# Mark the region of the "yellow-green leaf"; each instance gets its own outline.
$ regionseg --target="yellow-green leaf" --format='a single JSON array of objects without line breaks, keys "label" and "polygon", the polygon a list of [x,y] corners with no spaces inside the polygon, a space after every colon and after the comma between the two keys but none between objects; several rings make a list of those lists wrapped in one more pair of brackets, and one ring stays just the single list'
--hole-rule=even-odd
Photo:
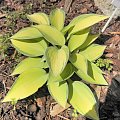
[{"label": "yellow-green leaf", "polygon": [[103,73],[96,65],[91,62],[88,62],[88,75],[96,81],[96,83],[98,83],[99,85],[99,83],[103,85],[108,85],[108,84],[102,74]]},{"label": "yellow-green leaf", "polygon": [[102,84],[98,81],[97,81],[92,78],[86,73],[80,69],[76,70],[76,73],[80,78],[88,83],[93,84],[104,85]]},{"label": "yellow-green leaf", "polygon": [[79,31],[89,27],[103,20],[108,18],[108,16],[101,15],[95,14],[90,14],[86,17],[81,18],[83,19],[76,20],[78,21],[75,25],[71,32],[70,32],[69,36]]},{"label": "yellow-green leaf", "polygon": [[77,53],[73,53],[70,57],[70,61],[76,68],[81,70],[85,73],[87,73],[88,64],[87,63],[87,59],[82,55]]},{"label": "yellow-green leaf", "polygon": [[50,14],[50,19],[51,25],[55,27],[60,31],[62,30],[64,26],[65,16],[65,12],[61,9],[57,9],[59,8],[52,10]]},{"label": "yellow-green leaf", "polygon": [[86,57],[89,61],[93,61],[97,59],[102,56],[103,53],[106,47],[106,46],[95,44],[93,44],[89,46],[80,52],[80,54],[81,54]]},{"label": "yellow-green leaf", "polygon": [[63,80],[67,80],[68,79],[74,74],[75,68],[71,63],[68,63],[63,71],[60,75],[63,79]]},{"label": "yellow-green leaf", "polygon": [[77,54],[73,53],[70,57],[70,61],[77,69],[75,71],[78,76],[85,81],[89,83],[96,84],[97,84],[96,81],[87,74],[88,70],[88,61],[84,56],[79,53],[80,54],[76,53]]},{"label": "yellow-green leaf", "polygon": [[[97,69],[95,69],[97,68],[93,65],[89,65],[88,68],[88,72],[86,73],[80,69],[78,70],[76,70],[76,74],[85,81],[92,84],[104,85],[108,85],[108,84],[104,78],[99,68],[99,70]],[[88,63],[90,64],[89,61]]]},{"label": "yellow-green leaf", "polygon": [[88,17],[92,15],[90,14],[84,14],[79,16],[78,16],[73,19],[69,24],[70,25],[68,25],[62,29],[62,33],[64,33],[65,34],[68,30],[69,32],[69,28],[70,29],[76,25],[79,21]]},{"label": "yellow-green leaf", "polygon": [[68,46],[71,52],[83,44],[86,40],[89,33],[89,29],[90,31],[89,27],[88,29],[83,30],[77,33],[76,34],[71,36],[69,42],[68,41]]},{"label": "yellow-green leaf", "polygon": [[2,102],[15,101],[25,98],[31,95],[37,91],[38,89],[39,88],[45,84],[48,78],[48,74],[46,74],[45,70],[44,70],[40,68],[34,68],[30,69],[22,73],[17,79],[14,83],[10,90]]},{"label": "yellow-green leaf", "polygon": [[67,82],[63,82],[61,83],[57,82],[53,82],[53,83],[48,84],[48,89],[51,95],[62,107],[66,107],[67,103],[68,95],[68,86]]},{"label": "yellow-green leaf", "polygon": [[33,39],[42,37],[42,35],[39,30],[33,27],[28,27],[24,28],[19,31],[10,38],[13,39],[20,40],[29,39]]},{"label": "yellow-green leaf", "polygon": [[92,43],[98,38],[100,34],[96,34],[96,35],[89,34],[86,40],[79,48],[79,49],[83,49],[87,47]]},{"label": "yellow-green leaf", "polygon": [[42,58],[27,58],[25,59],[18,64],[15,69],[11,75],[21,74],[23,72],[32,68],[44,68],[48,67],[47,63],[43,61],[42,62]]},{"label": "yellow-green leaf", "polygon": [[[80,78],[88,83],[92,84],[103,85],[108,85],[106,81],[104,80],[106,79],[102,80],[104,79],[100,80],[101,79],[97,80],[99,79],[95,79],[90,76],[88,76],[90,75],[83,72],[83,71],[79,69],[79,70],[76,71],[76,73]],[[103,74],[98,74],[101,76]]]},{"label": "yellow-green leaf", "polygon": [[[70,61],[77,69],[75,71],[78,76],[83,80],[87,82],[92,84],[107,85],[107,83],[103,77],[102,73],[104,73],[98,68],[96,67],[98,66],[96,66],[92,63],[91,62],[92,66],[92,67],[89,65],[88,67],[88,63],[90,64],[90,63],[84,56],[79,53],[80,54],[75,53],[77,54],[73,53],[70,57]],[[91,73],[94,72],[93,74]],[[95,76],[92,76],[93,75]]]},{"label": "yellow-green leaf", "polygon": [[69,56],[69,50],[67,46],[64,46],[60,49],[59,49],[56,47],[51,47],[47,48],[45,55],[46,59],[47,62],[50,68],[50,69],[54,75],[55,76],[57,76],[61,74],[65,67],[67,63]]},{"label": "yellow-green leaf", "polygon": [[42,40],[40,39],[41,40],[35,42],[33,38],[33,40],[29,40],[28,42],[28,39],[25,43],[25,41],[21,41],[13,39],[11,41],[14,47],[21,53],[27,56],[34,57],[44,55],[45,51],[47,47],[47,44],[43,38]]},{"label": "yellow-green leaf", "polygon": [[56,76],[55,76],[51,73],[50,72],[49,77],[48,84],[52,82],[59,82],[64,81],[68,79],[73,75],[75,70],[74,66],[70,63],[68,63],[63,71],[60,75]]},{"label": "yellow-green leaf", "polygon": [[32,22],[40,24],[48,24],[49,26],[49,20],[48,15],[47,15],[44,13],[33,13],[35,14],[27,15],[27,18]]},{"label": "yellow-green leaf", "polygon": [[58,45],[63,46],[65,43],[65,39],[62,33],[55,28],[47,25],[35,25],[37,26],[33,26],[35,27],[39,30],[45,39],[49,42],[54,45]]},{"label": "yellow-green leaf", "polygon": [[69,95],[68,100],[69,102],[74,108],[75,109],[81,114],[94,120],[99,120],[98,110],[97,105],[98,107],[97,102],[94,96],[94,95],[88,86],[86,85],[82,82],[78,81],[73,81],[75,82],[69,82]]},{"label": "yellow-green leaf", "polygon": [[104,73],[100,68],[95,65],[97,64],[94,64],[94,63],[89,61],[89,64],[93,64],[92,65],[94,68],[95,69],[99,72],[99,73],[104,74]]}]

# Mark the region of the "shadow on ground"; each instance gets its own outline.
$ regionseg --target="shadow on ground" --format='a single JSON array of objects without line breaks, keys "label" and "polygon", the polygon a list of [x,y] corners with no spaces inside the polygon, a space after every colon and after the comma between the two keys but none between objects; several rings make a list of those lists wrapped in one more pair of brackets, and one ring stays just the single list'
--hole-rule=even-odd
[{"label": "shadow on ground", "polygon": [[120,76],[116,76],[118,77],[113,78],[112,82],[108,90],[108,92],[104,103],[101,103],[99,110],[100,112],[100,117],[101,119],[99,120],[120,120]]}]

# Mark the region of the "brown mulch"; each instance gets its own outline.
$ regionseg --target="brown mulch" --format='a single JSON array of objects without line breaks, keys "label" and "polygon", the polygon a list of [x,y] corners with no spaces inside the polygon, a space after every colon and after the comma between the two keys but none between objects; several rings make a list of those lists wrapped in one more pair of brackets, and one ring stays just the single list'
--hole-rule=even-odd
[{"label": "brown mulch", "polygon": [[[120,120],[120,104],[119,106],[120,98],[120,77],[114,77],[119,74],[120,74],[120,34],[116,33],[112,34],[109,32],[120,32],[120,19],[118,18],[114,20],[110,23],[110,24],[106,30],[98,40],[99,43],[107,45],[106,51],[104,56],[109,59],[113,61],[113,67],[112,71],[106,71],[106,75],[105,76],[107,80],[110,84],[107,88],[103,86],[101,91],[100,92],[100,102],[101,100],[100,109],[100,116],[101,120]],[[73,110],[71,107],[58,115],[54,117],[50,117],[50,109],[56,105],[55,101],[51,98],[46,87],[44,86],[38,90],[35,94],[23,100],[19,101],[16,105],[16,109],[14,111],[13,105],[12,105],[8,103],[0,103],[0,120],[66,120],[75,120],[75,116],[72,116]],[[51,10],[52,9],[56,7],[64,7],[64,0],[9,0],[1,0],[0,3],[0,33],[6,35],[11,35],[18,31],[20,29],[26,26],[28,26],[31,24],[26,19],[25,14],[28,13],[32,13],[40,11],[49,14]],[[18,54],[18,52],[14,57],[14,49],[9,46],[9,48],[5,52],[6,56],[4,59],[0,57],[0,99],[2,100],[13,83],[15,79],[15,78],[9,76],[16,65],[22,58],[23,60],[23,56]],[[69,10],[67,7],[66,24],[67,24],[76,16],[80,14],[89,13],[95,13],[102,14],[100,10],[95,6],[93,0],[73,0],[73,1],[70,5]],[[94,26],[93,31],[95,33],[99,32],[105,23],[106,22],[100,22],[100,23]],[[79,120],[84,120],[87,119],[79,115],[76,119]],[[17,59],[15,58],[18,57]]]}]

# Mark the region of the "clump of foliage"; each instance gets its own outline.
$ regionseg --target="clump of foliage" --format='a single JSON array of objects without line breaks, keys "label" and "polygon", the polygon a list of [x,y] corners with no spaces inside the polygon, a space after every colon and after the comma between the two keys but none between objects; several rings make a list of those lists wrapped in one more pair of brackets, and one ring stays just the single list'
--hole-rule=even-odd
[{"label": "clump of foliage", "polygon": [[104,59],[100,58],[98,60],[97,59],[95,63],[98,67],[102,68],[107,69],[105,70],[111,71],[113,67],[112,65],[112,61],[108,59]]},{"label": "clump of foliage", "polygon": [[[44,13],[35,13],[31,15],[27,15],[28,19],[35,24],[29,27],[24,28],[12,36],[11,39],[12,44],[18,51],[24,55],[29,57],[25,59],[20,63],[19,63],[13,72],[12,75],[20,74],[10,90],[2,102],[15,101],[25,98],[36,92],[36,91],[46,83],[46,84],[51,95],[61,106],[65,107],[67,103],[71,104],[78,112],[87,117],[97,120],[99,119],[98,110],[98,104],[90,88],[86,84],[108,85],[104,78],[102,74],[103,73],[93,62],[101,56],[104,52],[105,46],[99,45],[93,43],[99,35],[92,35],[90,32],[90,27],[94,24],[98,22],[107,18],[106,16],[94,14],[84,14],[77,17],[72,20],[68,25],[64,27],[65,15],[64,11],[60,9],[56,9],[51,12],[49,16]],[[74,77],[70,77],[76,74],[82,79],[74,79]],[[80,81],[82,80],[86,82]]]}]

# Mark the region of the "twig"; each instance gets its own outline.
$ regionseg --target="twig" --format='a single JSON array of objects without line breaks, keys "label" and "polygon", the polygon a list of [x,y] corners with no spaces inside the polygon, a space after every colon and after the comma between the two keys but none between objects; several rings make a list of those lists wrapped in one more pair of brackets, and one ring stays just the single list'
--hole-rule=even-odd
[{"label": "twig", "polygon": [[3,80],[3,84],[5,93],[5,95],[7,91],[6,90],[6,85],[5,84],[6,80]]},{"label": "twig", "polygon": [[12,59],[14,59],[16,55],[17,51],[15,50],[12,56]]},{"label": "twig", "polygon": [[33,117],[25,113],[21,110],[20,111],[20,112],[23,116],[28,117]]},{"label": "twig", "polygon": [[59,117],[65,120],[71,120],[63,116],[59,115],[56,115]]},{"label": "twig", "polygon": [[120,34],[120,32],[108,32],[111,34]]},{"label": "twig", "polygon": [[14,114],[12,110],[10,113],[13,119],[13,120],[17,120],[14,115]]},{"label": "twig", "polygon": [[74,0],[65,0],[64,9],[67,14],[68,12],[73,1]]}]

